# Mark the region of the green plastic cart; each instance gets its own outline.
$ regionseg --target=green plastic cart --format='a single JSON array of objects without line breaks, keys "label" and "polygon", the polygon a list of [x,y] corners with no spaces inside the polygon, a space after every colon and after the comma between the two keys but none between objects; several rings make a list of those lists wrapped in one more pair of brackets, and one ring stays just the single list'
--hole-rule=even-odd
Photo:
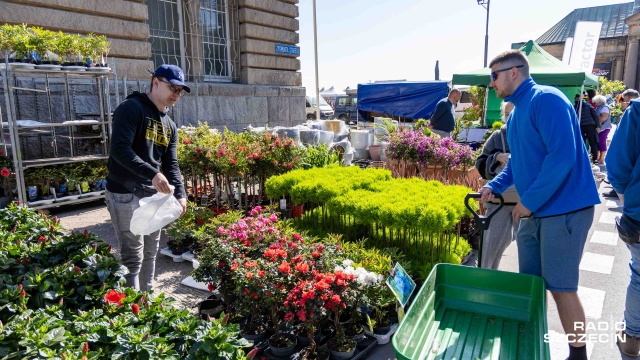
[{"label": "green plastic cart", "polygon": [[[392,338],[392,342],[397,358],[403,360],[449,359],[474,360],[478,359],[523,360],[550,360],[548,343],[544,342],[544,336],[547,332],[546,311],[546,288],[542,278],[524,274],[447,264],[438,264],[433,269],[416,296],[405,317]],[[466,198],[475,198],[477,194],[471,194]],[[484,217],[484,222],[488,224],[488,219]]]}]

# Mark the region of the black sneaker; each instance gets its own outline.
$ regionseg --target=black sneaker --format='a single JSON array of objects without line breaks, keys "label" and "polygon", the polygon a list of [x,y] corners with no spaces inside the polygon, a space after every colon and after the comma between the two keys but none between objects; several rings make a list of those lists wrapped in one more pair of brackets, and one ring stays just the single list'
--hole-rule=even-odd
[{"label": "black sneaker", "polygon": [[614,198],[618,198],[618,195],[616,191],[612,189],[611,191],[607,193],[603,193],[603,196],[606,197]]}]

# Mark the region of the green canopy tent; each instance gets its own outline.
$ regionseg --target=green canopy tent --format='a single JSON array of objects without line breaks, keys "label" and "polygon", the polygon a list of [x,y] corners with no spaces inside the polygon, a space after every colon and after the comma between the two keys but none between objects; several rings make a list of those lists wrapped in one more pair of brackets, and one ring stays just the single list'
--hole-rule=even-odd
[{"label": "green canopy tent", "polygon": [[[532,40],[530,40],[519,49],[527,56],[529,63],[530,75],[538,84],[549,85],[557,87],[572,101],[575,95],[580,93],[582,86],[588,89],[595,89],[598,85],[598,77],[578,70],[564,63],[548,53]],[[454,74],[451,82],[455,85],[465,85],[488,86],[490,82],[490,68],[484,68],[467,73],[461,74]],[[503,99],[498,99],[493,89],[489,89],[487,98],[486,115],[486,119],[485,123],[488,125],[500,119],[500,104]]]}]

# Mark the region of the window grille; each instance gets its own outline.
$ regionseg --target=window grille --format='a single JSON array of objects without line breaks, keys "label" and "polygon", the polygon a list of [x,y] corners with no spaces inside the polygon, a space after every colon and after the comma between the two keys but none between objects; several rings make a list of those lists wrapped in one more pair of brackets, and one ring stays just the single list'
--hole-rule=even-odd
[{"label": "window grille", "polygon": [[237,12],[237,0],[146,0],[149,13],[150,41],[152,49],[152,60],[155,66],[165,63],[177,64],[181,66],[184,71],[188,81],[240,82],[239,50],[239,26]]}]

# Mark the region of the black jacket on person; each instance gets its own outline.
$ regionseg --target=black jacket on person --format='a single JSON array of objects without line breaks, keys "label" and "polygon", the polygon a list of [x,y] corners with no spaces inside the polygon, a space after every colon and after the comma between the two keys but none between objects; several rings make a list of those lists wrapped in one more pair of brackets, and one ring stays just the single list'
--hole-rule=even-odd
[{"label": "black jacket on person", "polygon": [[149,196],[157,192],[152,184],[152,180],[160,171],[164,174],[171,185],[175,186],[174,195],[178,199],[187,197],[182,180],[177,158],[177,145],[178,137],[176,125],[166,113],[160,111],[145,93],[134,92],[116,108],[113,118],[110,154],[108,162],[107,190],[114,193],[132,193],[139,197]]},{"label": "black jacket on person", "polygon": [[[576,113],[580,115],[580,126],[589,125],[594,125],[599,128],[599,121],[595,110],[586,100],[582,100],[582,109],[579,108],[580,103],[575,105]],[[581,111],[581,113],[578,112]]]},{"label": "black jacket on person", "polygon": [[448,97],[445,97],[437,103],[435,111],[430,120],[430,124],[432,125],[432,129],[442,131],[448,132],[452,132],[455,128],[454,104],[450,102]]}]

